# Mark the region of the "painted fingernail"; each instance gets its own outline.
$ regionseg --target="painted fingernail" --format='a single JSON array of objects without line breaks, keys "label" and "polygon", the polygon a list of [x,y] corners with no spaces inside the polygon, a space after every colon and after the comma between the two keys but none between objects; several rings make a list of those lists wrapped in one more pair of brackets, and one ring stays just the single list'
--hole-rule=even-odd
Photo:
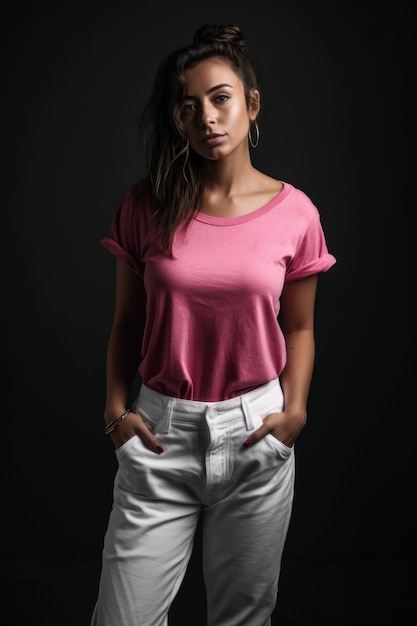
[{"label": "painted fingernail", "polygon": [[160,454],[164,452],[164,448],[160,445],[157,445],[156,447],[156,451]]},{"label": "painted fingernail", "polygon": [[246,448],[252,445],[252,443],[250,439],[248,439],[244,441],[243,446]]}]

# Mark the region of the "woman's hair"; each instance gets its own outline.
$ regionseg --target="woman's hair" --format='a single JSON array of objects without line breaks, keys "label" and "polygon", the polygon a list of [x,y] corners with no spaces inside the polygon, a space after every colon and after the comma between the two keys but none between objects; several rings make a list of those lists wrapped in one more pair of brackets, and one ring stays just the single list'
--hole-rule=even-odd
[{"label": "woman's hair", "polygon": [[176,230],[180,225],[187,226],[198,209],[204,184],[204,170],[202,158],[191,149],[182,123],[181,110],[186,91],[185,70],[209,58],[220,58],[228,62],[242,82],[248,106],[251,100],[251,91],[259,89],[254,67],[247,49],[247,43],[239,27],[234,25],[213,25],[207,24],[200,27],[195,33],[191,44],[176,50],[163,59],[158,68],[150,97],[138,119],[138,127],[145,155],[152,200],[156,210],[154,215],[156,234],[163,248],[171,254],[172,242]]}]

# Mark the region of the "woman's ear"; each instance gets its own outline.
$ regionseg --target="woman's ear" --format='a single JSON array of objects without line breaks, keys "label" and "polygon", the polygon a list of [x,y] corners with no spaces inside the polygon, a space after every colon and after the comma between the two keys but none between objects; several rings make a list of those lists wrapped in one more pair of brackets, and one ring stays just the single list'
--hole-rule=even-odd
[{"label": "woman's ear", "polygon": [[253,121],[256,119],[260,111],[260,94],[258,90],[251,90],[250,93],[249,106],[249,110],[250,120]]}]

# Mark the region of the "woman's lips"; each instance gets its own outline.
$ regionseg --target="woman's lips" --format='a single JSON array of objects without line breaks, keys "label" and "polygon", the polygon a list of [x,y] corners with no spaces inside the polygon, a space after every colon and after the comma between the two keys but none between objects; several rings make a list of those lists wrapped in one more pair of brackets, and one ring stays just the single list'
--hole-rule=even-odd
[{"label": "woman's lips", "polygon": [[202,142],[203,144],[213,146],[213,145],[217,145],[222,142],[225,136],[226,135],[217,134],[213,134],[203,139]]}]

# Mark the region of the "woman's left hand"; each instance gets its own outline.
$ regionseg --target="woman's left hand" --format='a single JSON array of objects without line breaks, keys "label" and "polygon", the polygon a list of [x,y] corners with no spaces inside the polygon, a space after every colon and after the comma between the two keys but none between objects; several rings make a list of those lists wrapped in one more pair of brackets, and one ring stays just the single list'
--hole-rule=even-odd
[{"label": "woman's left hand", "polygon": [[268,414],[264,419],[262,425],[257,429],[247,438],[243,444],[244,448],[254,445],[268,434],[271,434],[282,443],[288,447],[292,447],[306,422],[306,414],[287,411]]}]

